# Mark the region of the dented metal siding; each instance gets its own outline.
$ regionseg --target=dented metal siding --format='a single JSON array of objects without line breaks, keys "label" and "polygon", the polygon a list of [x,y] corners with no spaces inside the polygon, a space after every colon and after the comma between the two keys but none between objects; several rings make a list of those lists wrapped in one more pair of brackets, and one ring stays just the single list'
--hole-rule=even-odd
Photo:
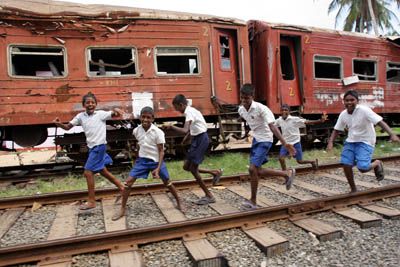
[{"label": "dented metal siding", "polygon": [[[3,58],[7,58],[4,52],[9,44],[59,45],[65,46],[68,72],[67,77],[45,78],[9,77],[7,63],[4,59],[0,64],[0,126],[39,124],[50,124],[55,117],[59,117],[63,121],[68,121],[77,113],[82,110],[81,101],[82,96],[91,90],[99,98],[98,109],[121,108],[130,113],[137,113],[138,106],[132,105],[135,92],[151,94],[157,118],[182,116],[173,110],[171,103],[173,97],[179,93],[185,94],[204,115],[214,114],[215,110],[210,101],[211,96],[208,45],[210,37],[203,32],[211,32],[212,23],[197,21],[139,20],[120,20],[100,21],[96,19],[80,20],[50,19],[46,17],[31,19],[14,15],[2,19],[0,25],[0,52]],[[137,73],[131,77],[87,77],[86,48],[94,46],[102,47],[131,46],[136,47],[137,55]],[[197,47],[199,51],[198,62],[202,71],[197,75],[157,75],[154,66],[154,50],[155,46],[189,47]],[[245,73],[250,77],[246,28],[243,24],[229,27],[236,28],[240,36],[239,45],[245,48]]]}]

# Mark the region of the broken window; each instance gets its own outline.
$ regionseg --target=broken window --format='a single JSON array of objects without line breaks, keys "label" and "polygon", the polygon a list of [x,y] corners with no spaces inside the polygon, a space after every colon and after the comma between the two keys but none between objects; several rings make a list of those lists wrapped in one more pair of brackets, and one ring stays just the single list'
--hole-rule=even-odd
[{"label": "broken window", "polygon": [[227,36],[220,36],[219,39],[220,46],[221,64],[221,69],[224,70],[231,70],[230,48],[229,45],[229,37]]},{"label": "broken window", "polygon": [[156,70],[157,74],[199,74],[198,48],[180,47],[158,47],[155,49],[156,65]]},{"label": "broken window", "polygon": [[112,76],[135,75],[136,73],[136,49],[131,47],[98,47],[94,48],[88,48],[89,76]]},{"label": "broken window", "polygon": [[376,69],[376,62],[374,61],[370,61],[353,59],[353,74],[358,76],[359,80],[362,81],[373,81],[377,80]]},{"label": "broken window", "polygon": [[400,83],[400,63],[394,63],[388,62],[387,65],[386,74],[386,78],[388,82]]},{"label": "broken window", "polygon": [[341,64],[342,66],[342,59],[338,57],[316,55],[314,58],[314,77],[318,79],[341,79],[342,77],[341,68],[342,70]]},{"label": "broken window", "polygon": [[10,72],[12,76],[48,77],[61,77],[66,76],[65,67],[65,51],[63,47],[43,46],[25,46],[15,45],[10,47],[10,62],[11,66]]},{"label": "broken window", "polygon": [[293,80],[294,78],[294,74],[292,60],[290,50],[291,49],[287,46],[280,46],[280,59],[282,78],[285,80]]}]

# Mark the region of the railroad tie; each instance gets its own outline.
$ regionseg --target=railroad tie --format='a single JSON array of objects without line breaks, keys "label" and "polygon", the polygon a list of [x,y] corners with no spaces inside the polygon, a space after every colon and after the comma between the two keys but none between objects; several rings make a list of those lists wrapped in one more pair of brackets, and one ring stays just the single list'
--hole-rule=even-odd
[{"label": "railroad tie", "polygon": [[293,219],[291,220],[294,224],[307,231],[312,233],[317,237],[319,241],[323,242],[332,240],[343,237],[343,231],[319,220],[311,218],[303,218],[301,219]]},{"label": "railroad tie", "polygon": [[374,204],[370,203],[372,204],[360,204],[361,207],[368,210],[379,214],[385,218],[386,219],[400,219],[400,210],[390,207],[385,206],[378,204]]},{"label": "railroad tie", "polygon": [[23,212],[26,209],[24,208],[13,208],[5,211],[0,217],[0,238],[4,237],[3,236],[15,222]]},{"label": "railroad tie", "polygon": [[376,216],[368,214],[368,213],[360,211],[359,210],[348,207],[346,208],[337,208],[333,209],[334,212],[344,217],[351,219],[356,223],[360,225],[361,228],[367,228],[372,227],[381,226],[382,222],[382,219]]},{"label": "railroad tie", "polygon": [[[111,249],[108,253],[110,261],[110,267],[119,267],[123,266],[140,267],[144,266],[142,255],[139,251],[136,245],[128,244],[117,246]],[[115,205],[115,199],[102,199],[102,203],[104,219],[105,224],[106,232],[114,231],[123,230],[127,229],[126,224],[126,216],[124,216],[118,220],[114,221],[113,222],[112,218],[115,212],[119,211],[120,205]]]},{"label": "railroad tie", "polygon": [[288,240],[266,226],[261,226],[263,227],[258,227],[250,229],[242,229],[246,234],[255,241],[256,245],[265,253],[267,257],[272,257],[278,254],[281,254],[289,249],[289,242]]}]

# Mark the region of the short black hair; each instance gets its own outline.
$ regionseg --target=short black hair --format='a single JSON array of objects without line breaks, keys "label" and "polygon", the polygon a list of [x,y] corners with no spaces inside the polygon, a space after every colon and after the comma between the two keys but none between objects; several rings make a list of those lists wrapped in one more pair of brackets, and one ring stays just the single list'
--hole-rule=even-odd
[{"label": "short black hair", "polygon": [[185,96],[181,94],[179,94],[175,96],[172,102],[173,105],[177,105],[182,104],[187,105],[188,102]]},{"label": "short black hair", "polygon": [[359,97],[358,92],[352,89],[351,89],[347,91],[346,91],[343,98],[344,98],[349,95],[353,96],[354,97],[358,100],[359,100]]},{"label": "short black hair", "polygon": [[84,102],[85,104],[87,98],[93,98],[97,105],[97,99],[93,93],[91,92],[89,92],[83,96],[82,101],[82,105],[84,105]]},{"label": "short black hair", "polygon": [[245,85],[244,83],[240,89],[240,93],[244,95],[249,95],[253,96],[255,91],[255,89],[253,85],[249,83],[246,83]]},{"label": "short black hair", "polygon": [[284,109],[288,109],[286,110],[290,111],[290,106],[287,104],[282,104],[281,106],[281,110]]},{"label": "short black hair", "polygon": [[142,115],[144,113],[149,113],[153,115],[154,118],[154,111],[152,107],[148,106],[145,107],[144,106],[141,110],[140,115]]}]

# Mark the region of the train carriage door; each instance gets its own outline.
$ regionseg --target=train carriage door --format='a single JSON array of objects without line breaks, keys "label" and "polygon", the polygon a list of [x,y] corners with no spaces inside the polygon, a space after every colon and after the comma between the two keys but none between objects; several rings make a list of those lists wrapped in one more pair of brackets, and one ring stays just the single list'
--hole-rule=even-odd
[{"label": "train carriage door", "polygon": [[226,29],[214,28],[213,37],[213,60],[214,84],[216,97],[223,102],[230,103],[238,103],[239,99],[239,91],[238,60],[236,31]]},{"label": "train carriage door", "polygon": [[280,37],[280,64],[279,87],[281,99],[281,104],[287,104],[291,106],[301,106],[301,96],[299,72],[298,64],[299,60],[296,60],[295,45],[293,38],[285,37]]}]

